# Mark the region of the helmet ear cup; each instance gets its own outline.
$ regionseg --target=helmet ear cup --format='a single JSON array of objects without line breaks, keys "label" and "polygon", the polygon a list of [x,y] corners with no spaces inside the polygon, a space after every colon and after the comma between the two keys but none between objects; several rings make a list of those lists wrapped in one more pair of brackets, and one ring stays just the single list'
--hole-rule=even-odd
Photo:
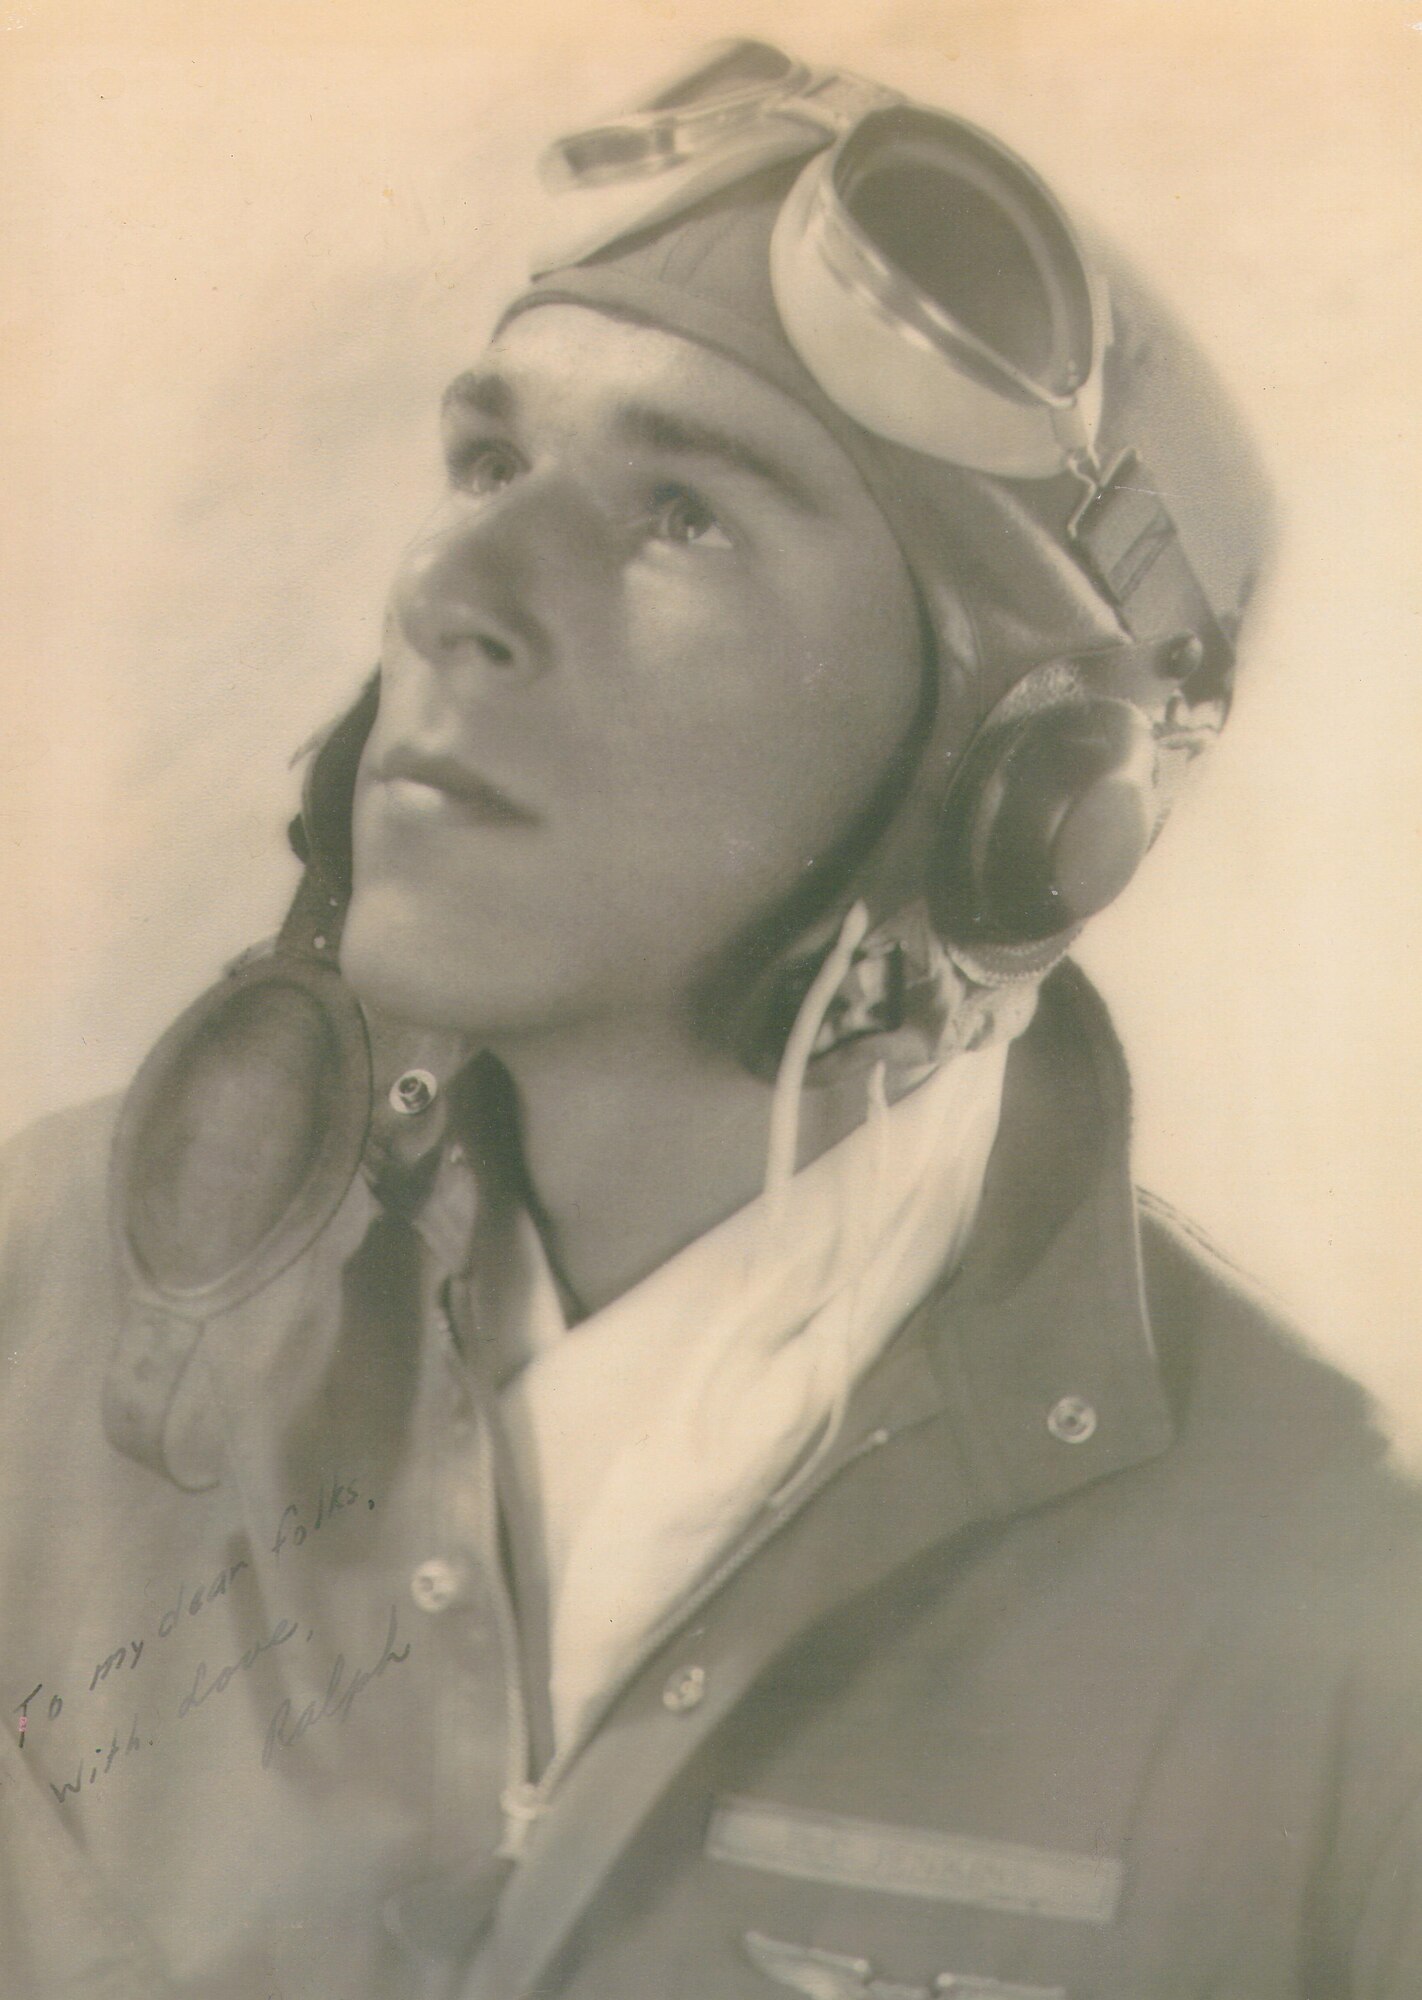
[{"label": "helmet ear cup", "polygon": [[929,907],[941,937],[970,950],[1027,950],[1065,942],[1086,920],[1113,900],[1133,877],[1158,828],[1158,752],[1150,717],[1132,701],[1091,691],[1071,668],[1056,667],[1028,678],[990,715],[970,747],[945,800],[930,868]]}]

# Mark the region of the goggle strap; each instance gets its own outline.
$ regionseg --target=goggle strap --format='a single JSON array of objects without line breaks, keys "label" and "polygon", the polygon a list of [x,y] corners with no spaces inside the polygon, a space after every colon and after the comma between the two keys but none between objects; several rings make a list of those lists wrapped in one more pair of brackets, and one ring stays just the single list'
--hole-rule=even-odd
[{"label": "goggle strap", "polygon": [[[902,94],[853,73],[829,69],[816,72],[765,44],[741,41],[714,45],[707,58],[685,70],[645,101],[622,116],[556,139],[545,151],[539,170],[550,191],[636,180],[686,166],[707,148],[730,142],[758,122],[790,121],[809,130],[822,142],[847,131],[870,111],[903,102]],[[778,57],[784,67],[779,75],[768,74],[763,61]]]},{"label": "goggle strap", "polygon": [[1082,564],[1119,614],[1130,636],[1145,643],[1183,639],[1180,679],[1193,699],[1230,698],[1234,673],[1234,649],[1190,563],[1173,518],[1162,501],[1154,479],[1133,449],[1119,455],[1072,517],[1068,533]]}]

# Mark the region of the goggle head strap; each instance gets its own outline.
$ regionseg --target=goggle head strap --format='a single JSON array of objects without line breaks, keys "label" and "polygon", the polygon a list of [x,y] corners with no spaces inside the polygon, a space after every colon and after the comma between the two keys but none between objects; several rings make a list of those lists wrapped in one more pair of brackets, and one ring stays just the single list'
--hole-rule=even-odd
[{"label": "goggle head strap", "polygon": [[1068,525],[1068,537],[1081,563],[1116,612],[1133,640],[1167,648],[1168,677],[1191,704],[1219,703],[1221,724],[1233,698],[1236,652],[1191,563],[1175,522],[1151,474],[1134,449],[1127,446],[1092,486]]},{"label": "goggle head strap", "polygon": [[533,257],[534,277],[595,254],[625,236],[656,225],[766,167],[814,153],[850,128],[870,109],[902,101],[899,93],[847,72],[811,68],[767,44],[748,40],[715,43],[628,111],[609,121],[556,139],[546,149],[538,165],[544,189],[560,199],[561,214],[550,222],[549,240]]}]

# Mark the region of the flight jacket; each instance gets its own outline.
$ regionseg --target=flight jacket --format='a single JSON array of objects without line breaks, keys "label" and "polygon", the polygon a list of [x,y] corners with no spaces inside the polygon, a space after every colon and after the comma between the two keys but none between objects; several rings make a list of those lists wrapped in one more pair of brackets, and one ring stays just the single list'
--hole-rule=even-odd
[{"label": "flight jacket", "polygon": [[1057,971],[1009,1063],[1001,1127],[975,1232],[957,1273],[925,1299],[857,1389],[839,1439],[810,1482],[764,1514],[667,1619],[584,1736],[530,1783],[530,1693],[495,1500],[498,1445],[469,1337],[410,1208],[358,1180],[332,1225],[282,1278],[207,1328],[184,1419],[215,1455],[217,1483],[189,1493],[113,1449],[99,1407],[122,1301],[103,1216],[111,1111],[99,1107],[50,1119],[10,1151],[0,1278],[1,1992],[41,2000],[671,2000],[855,2000],[1415,2000],[1422,1987],[1422,1511],[1416,1487],[1392,1468],[1362,1392],[1310,1353],[1196,1232],[1130,1183],[1125,1067],[1098,998],[1072,966]]}]

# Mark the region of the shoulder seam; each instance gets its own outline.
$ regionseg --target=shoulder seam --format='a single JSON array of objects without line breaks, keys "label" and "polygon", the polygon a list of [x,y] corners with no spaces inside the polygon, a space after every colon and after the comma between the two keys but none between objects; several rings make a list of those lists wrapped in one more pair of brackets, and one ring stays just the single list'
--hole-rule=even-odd
[{"label": "shoulder seam", "polygon": [[1229,1255],[1201,1226],[1153,1191],[1137,1185],[1136,1194],[1139,1209],[1182,1238],[1244,1291],[1292,1325],[1293,1314],[1287,1301],[1257,1275]]}]

